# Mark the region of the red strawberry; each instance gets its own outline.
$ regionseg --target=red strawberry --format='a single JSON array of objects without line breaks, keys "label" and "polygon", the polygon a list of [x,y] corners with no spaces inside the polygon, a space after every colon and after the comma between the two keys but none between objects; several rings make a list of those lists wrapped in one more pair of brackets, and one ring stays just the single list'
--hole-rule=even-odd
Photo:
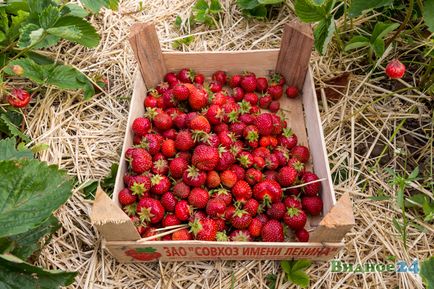
[{"label": "red strawberry", "polygon": [[223,71],[215,71],[212,76],[212,80],[216,81],[217,82],[222,85],[222,86],[226,84],[227,78],[227,76],[225,72]]},{"label": "red strawberry", "polygon": [[297,87],[293,86],[288,86],[286,90],[286,94],[288,98],[294,98],[298,96],[299,92]]},{"label": "red strawberry", "polygon": [[287,127],[287,125],[286,121],[282,120],[279,116],[273,113],[272,112],[271,116],[273,124],[273,130],[272,134],[275,135],[280,135],[283,131],[283,129]]},{"label": "red strawberry", "polygon": [[160,200],[160,201],[162,205],[165,209],[167,211],[172,212],[176,209],[175,208],[177,201],[173,193],[169,192],[167,192],[163,194]]},{"label": "red strawberry", "polygon": [[208,218],[203,218],[205,219],[195,219],[194,222],[190,222],[189,224],[191,228],[191,231],[195,237],[196,240],[209,241],[214,241],[216,240],[217,230],[217,226],[216,222],[212,219]]},{"label": "red strawberry", "polygon": [[185,171],[186,171],[188,167],[188,163],[185,159],[180,157],[176,157],[170,162],[169,167],[169,171],[172,177],[176,179],[180,179]]},{"label": "red strawberry", "polygon": [[243,151],[238,154],[238,160],[240,164],[243,168],[249,168],[253,166],[254,162],[254,161],[253,157],[251,153],[246,151]]},{"label": "red strawberry", "polygon": [[268,222],[269,219],[267,215],[263,213],[257,215],[257,219],[259,219],[263,225]]},{"label": "red strawberry", "polygon": [[307,196],[302,198],[302,204],[303,210],[304,210],[311,215],[314,216],[320,215],[320,214],[322,211],[323,207],[323,203],[320,197],[318,196]]},{"label": "red strawberry", "polygon": [[272,219],[280,220],[284,217],[286,210],[286,208],[283,202],[278,202],[271,204],[271,205],[267,210],[267,215]]},{"label": "red strawberry", "polygon": [[201,115],[199,115],[197,116],[191,120],[190,125],[190,129],[200,131],[202,131],[206,133],[210,133],[211,129],[211,126],[207,119],[203,116]]},{"label": "red strawberry", "polygon": [[211,82],[210,84],[210,88],[211,92],[216,93],[222,91],[222,85],[218,82]]},{"label": "red strawberry", "polygon": [[236,174],[235,175],[235,176],[237,180],[240,180],[245,179],[245,170],[240,166],[236,164],[234,164],[228,169]]},{"label": "red strawberry", "polygon": [[191,149],[194,145],[194,141],[190,132],[186,130],[183,130],[179,132],[178,133],[175,140],[175,148],[181,151],[187,151]]},{"label": "red strawberry", "polygon": [[235,158],[233,154],[231,152],[225,151],[223,150],[226,150],[222,147],[219,148],[220,154],[220,155],[218,163],[216,167],[215,166],[215,170],[221,171],[226,170],[235,162]]},{"label": "red strawberry", "polygon": [[[302,190],[306,196],[313,196],[317,195],[320,191],[321,187],[321,183],[320,182],[316,182],[314,183],[308,184],[302,187]],[[315,174],[311,172],[304,172],[301,178],[302,185],[313,181],[317,181],[319,177]]]},{"label": "red strawberry", "polygon": [[158,158],[157,160],[153,162],[152,173],[157,174],[163,175],[167,175],[169,170],[168,164],[167,160],[163,157],[162,158]]},{"label": "red strawberry", "polygon": [[230,131],[234,133],[237,138],[241,137],[246,126],[246,124],[242,122],[235,122],[230,125],[229,130]]},{"label": "red strawberry", "polygon": [[148,133],[151,128],[151,123],[149,119],[143,117],[139,117],[135,119],[132,125],[132,129],[134,133],[140,136],[144,136]]},{"label": "red strawberry", "polygon": [[242,76],[238,74],[235,74],[237,75],[233,75],[230,79],[229,82],[229,86],[233,88],[240,86],[241,80],[242,80]]},{"label": "red strawberry", "polygon": [[194,78],[194,72],[190,69],[186,68],[182,68],[178,73],[177,77],[181,82],[186,83],[192,83],[192,79]]},{"label": "red strawberry", "polygon": [[191,214],[191,208],[186,200],[182,200],[178,202],[175,207],[175,214],[176,216],[179,220],[184,221],[188,220]]},{"label": "red strawberry", "polygon": [[190,91],[190,95],[188,99],[191,108],[196,111],[200,110],[206,106],[208,102],[208,94],[204,90],[196,88],[194,85],[190,84],[185,84],[189,90]]},{"label": "red strawberry", "polygon": [[20,88],[13,88],[11,92],[8,94],[6,98],[9,104],[14,107],[18,108],[22,108],[28,105],[31,99],[31,95],[25,90]]},{"label": "red strawberry", "polygon": [[295,235],[298,241],[301,242],[308,242],[309,238],[309,232],[303,228],[295,232]]},{"label": "red strawberry", "polygon": [[118,196],[119,203],[123,206],[129,205],[135,202],[137,199],[136,195],[133,195],[131,191],[127,188],[123,188],[119,193]]},{"label": "red strawberry", "polygon": [[259,206],[260,206],[258,201],[252,198],[250,198],[245,202],[243,206],[243,210],[247,211],[251,216],[255,216],[258,212]]},{"label": "red strawberry", "polygon": [[185,129],[186,127],[186,116],[188,116],[184,113],[179,113],[181,114],[176,115],[173,120],[173,124],[179,129]]},{"label": "red strawberry", "polygon": [[277,158],[279,163],[279,167],[283,167],[286,166],[289,159],[289,152],[286,148],[282,147],[278,147],[273,153],[276,157]]},{"label": "red strawberry", "polygon": [[227,220],[231,220],[232,217],[236,210],[235,206],[234,205],[231,205],[227,206],[224,214],[224,218]]},{"label": "red strawberry", "polygon": [[258,201],[263,202],[267,205],[267,204],[279,202],[281,200],[282,196],[282,190],[280,186],[276,181],[272,180],[265,180],[255,185],[253,189],[253,195]]},{"label": "red strawberry", "polygon": [[237,201],[240,202],[245,202],[252,197],[252,190],[249,184],[243,180],[238,180],[234,185],[232,188],[232,193]]},{"label": "red strawberry", "polygon": [[267,90],[268,86],[268,80],[266,78],[262,77],[258,77],[256,80],[256,91],[263,93]]},{"label": "red strawberry", "polygon": [[188,200],[189,204],[197,208],[201,209],[206,207],[209,199],[209,192],[201,188],[197,188],[197,187],[192,189],[189,196],[188,195]]},{"label": "red strawberry", "polygon": [[143,222],[157,223],[162,220],[165,211],[164,208],[159,201],[151,198],[143,198],[141,199],[140,199],[137,205],[137,212]]},{"label": "red strawberry", "polygon": [[186,86],[182,84],[179,84],[175,86],[172,91],[173,96],[178,100],[183,101],[188,99],[190,95],[190,91],[189,90]]},{"label": "red strawberry", "polygon": [[[245,178],[248,184],[252,186],[261,181],[263,177],[262,172],[259,170],[254,168],[250,168],[246,171],[246,175]],[[256,165],[256,159],[263,159],[259,157],[255,157],[254,159]],[[264,163],[265,165],[265,162]]]},{"label": "red strawberry", "polygon": [[161,136],[166,139],[176,140],[174,139],[176,139],[177,131],[173,128],[171,128],[171,129],[161,132]]},{"label": "red strawberry", "polygon": [[282,135],[278,137],[279,144],[284,147],[288,149],[291,149],[297,145],[298,139],[296,135],[297,134],[294,134],[291,128],[285,128],[284,130],[283,128],[283,133]]},{"label": "red strawberry", "polygon": [[162,154],[167,157],[172,157],[176,154],[175,141],[171,139],[167,139],[163,141],[161,149]]},{"label": "red strawberry", "polygon": [[299,199],[294,196],[289,196],[284,199],[284,203],[286,208],[295,208],[302,209],[302,205]]},{"label": "red strawberry", "polygon": [[263,96],[259,99],[259,107],[263,109],[268,109],[270,104],[271,104],[272,100],[271,96],[268,94],[267,94]]},{"label": "red strawberry", "polygon": [[187,240],[192,240],[193,238],[193,236],[189,230],[185,228],[182,229],[173,233],[172,234],[172,240],[176,241]]},{"label": "red strawberry", "polygon": [[237,181],[237,175],[231,170],[225,170],[220,174],[220,178],[223,185],[229,188],[232,188],[235,184]]},{"label": "red strawberry", "polygon": [[143,147],[149,154],[154,155],[158,153],[160,151],[162,142],[162,138],[160,135],[156,134],[147,134],[142,140],[140,144],[140,147]]},{"label": "red strawberry", "polygon": [[272,134],[273,130],[273,120],[270,113],[264,113],[257,116],[254,122],[255,125],[258,129],[259,134],[262,136],[267,136]]},{"label": "red strawberry", "polygon": [[218,149],[210,146],[204,145],[198,145],[194,150],[192,157],[192,164],[198,168],[198,169],[203,170],[209,171],[214,169],[216,166],[219,160],[219,156]]},{"label": "red strawberry", "polygon": [[270,76],[270,83],[273,85],[278,85],[283,86],[285,83],[285,79],[283,75],[279,73],[275,73],[271,75]]},{"label": "red strawberry", "polygon": [[300,162],[298,159],[294,158],[290,158],[287,163],[287,166],[292,167],[300,174],[304,173],[305,171],[305,167],[304,163]]},{"label": "red strawberry", "polygon": [[392,59],[387,65],[385,70],[388,77],[392,79],[398,79],[402,78],[405,73],[406,69],[405,65],[401,63],[398,59]]},{"label": "red strawberry", "polygon": [[283,226],[282,225],[279,221],[273,219],[268,221],[263,225],[261,233],[262,241],[265,242],[283,242],[284,240]]},{"label": "red strawberry", "polygon": [[251,223],[250,224],[248,228],[249,232],[252,237],[259,237],[261,234],[261,232],[263,225],[259,218],[253,218]]},{"label": "red strawberry", "polygon": [[269,112],[275,113],[279,111],[280,107],[280,102],[276,100],[274,101],[272,101],[269,106],[268,109],[271,111]]},{"label": "red strawberry", "polygon": [[286,187],[291,186],[296,180],[298,174],[296,170],[294,168],[287,166],[285,166],[279,170],[279,172],[277,176],[277,180],[281,186]]},{"label": "red strawberry", "polygon": [[206,186],[209,188],[215,188],[219,186],[221,181],[220,182],[220,177],[218,173],[215,171],[209,171],[207,174],[206,182]]},{"label": "red strawberry", "polygon": [[256,81],[256,77],[252,75],[245,75],[247,76],[243,76],[241,80],[240,85],[246,92],[252,92],[256,90],[256,85],[257,87]]},{"label": "red strawberry", "polygon": [[273,100],[278,100],[282,97],[283,93],[283,89],[282,86],[278,85],[271,85],[273,86],[269,86],[267,91],[270,96],[271,96]]},{"label": "red strawberry", "polygon": [[298,159],[300,162],[305,163],[309,160],[310,155],[309,150],[307,147],[299,145],[300,146],[295,146],[291,151],[292,157]]},{"label": "red strawberry", "polygon": [[140,148],[135,148],[132,153],[131,168],[135,173],[140,174],[141,174],[151,169],[152,165],[152,158],[150,154],[144,149]]},{"label": "red strawberry", "polygon": [[152,186],[151,187],[151,192],[155,194],[161,195],[168,191],[170,189],[171,183],[170,185],[170,181],[166,176],[158,175],[160,174],[155,174],[157,175],[152,176],[151,181]]},{"label": "red strawberry", "polygon": [[231,223],[234,228],[239,229],[243,229],[248,228],[252,220],[252,216],[250,214],[243,210],[236,210],[233,215],[231,219]]},{"label": "red strawberry", "polygon": [[183,199],[187,198],[189,196],[190,192],[190,187],[183,182],[182,181],[177,183],[176,183],[173,188],[173,194],[177,197]]},{"label": "red strawberry", "polygon": [[193,166],[189,166],[187,170],[184,172],[183,176],[183,180],[187,185],[195,187],[199,187],[205,184],[206,180],[206,174],[205,172],[200,170]]},{"label": "red strawberry", "polygon": [[202,85],[203,85],[205,78],[206,77],[202,74],[199,73],[194,76],[194,81],[193,79],[194,83],[196,83]]},{"label": "red strawberry", "polygon": [[286,225],[290,228],[297,231],[298,230],[302,229],[305,225],[307,220],[307,217],[304,211],[296,208],[287,208],[287,210],[283,218]]},{"label": "red strawberry", "polygon": [[207,217],[204,211],[200,210],[197,210],[195,211],[191,214],[189,218],[189,222],[194,222],[195,219],[203,219],[207,218]]},{"label": "red strawberry", "polygon": [[253,92],[248,92],[247,94],[246,92],[243,98],[243,100],[249,103],[253,106],[258,104],[258,99],[259,101],[258,95]]},{"label": "red strawberry", "polygon": [[162,227],[167,227],[177,225],[178,225],[182,222],[172,213],[169,213],[163,218],[162,223]]},{"label": "red strawberry", "polygon": [[219,199],[223,201],[227,207],[228,206],[232,203],[232,194],[227,190],[223,188],[220,188],[215,190],[215,194],[214,197]]},{"label": "red strawberry", "polygon": [[158,113],[153,119],[153,122],[156,128],[157,128],[164,131],[170,129],[172,126],[172,119],[167,113],[161,112],[162,113]]},{"label": "red strawberry", "polygon": [[266,163],[266,167],[270,170],[276,170],[279,166],[279,159],[278,159],[276,154],[271,154],[265,159]]},{"label": "red strawberry", "polygon": [[127,184],[134,195],[138,195],[136,196],[141,197],[143,196],[149,192],[151,187],[151,181],[149,177],[145,175],[139,175],[137,176],[132,176]]},{"label": "red strawberry", "polygon": [[253,124],[253,123],[255,119],[255,117],[253,115],[246,113],[244,114],[243,114],[239,116],[239,120],[243,122],[247,125],[249,125]]},{"label": "red strawberry", "polygon": [[[225,112],[224,111],[219,105],[213,104],[208,109],[206,113],[206,116],[210,123],[214,125],[221,123],[225,116]],[[209,133],[209,132],[210,131],[206,132]]]},{"label": "red strawberry", "polygon": [[233,87],[232,97],[235,101],[239,101],[238,102],[243,100],[245,94],[243,89],[240,87],[235,87],[234,89]]},{"label": "red strawberry", "polygon": [[176,82],[178,80],[176,74],[174,72],[171,72],[167,73],[164,77],[164,81],[169,83],[174,82]]},{"label": "red strawberry", "polygon": [[[219,232],[217,234],[220,232],[222,232],[226,230],[227,229],[226,222],[223,218],[219,217],[215,218],[213,218],[216,223],[217,227],[217,229]],[[216,238],[218,241],[218,234]]]},{"label": "red strawberry", "polygon": [[229,99],[226,91],[222,91],[220,92],[214,93],[214,95],[212,97],[211,104],[215,105],[222,106],[227,103],[227,102]]},{"label": "red strawberry", "polygon": [[224,216],[224,213],[226,209],[226,205],[224,201],[222,199],[218,198],[214,198],[209,200],[206,206],[206,212],[208,216],[215,217],[220,217]]},{"label": "red strawberry", "polygon": [[250,230],[234,230],[229,236],[231,241],[242,242],[250,242],[252,241],[252,237],[249,231]]}]

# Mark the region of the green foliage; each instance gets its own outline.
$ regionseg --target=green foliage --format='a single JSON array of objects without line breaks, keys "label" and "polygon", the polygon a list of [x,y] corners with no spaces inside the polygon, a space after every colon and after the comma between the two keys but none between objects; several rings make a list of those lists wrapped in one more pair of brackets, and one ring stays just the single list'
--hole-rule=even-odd
[{"label": "green foliage", "polygon": [[204,24],[209,27],[214,27],[215,25],[216,18],[222,10],[221,4],[220,4],[219,0],[209,0],[211,1],[203,0],[197,0],[192,10],[192,14],[190,18],[190,23],[193,25],[200,24]]},{"label": "green foliage", "polygon": [[113,10],[117,10],[118,8],[118,0],[80,0],[80,1],[83,5],[85,7],[94,13],[98,13],[101,8],[105,7],[109,8]]},{"label": "green foliage", "polygon": [[422,278],[423,282],[426,286],[426,289],[434,289],[434,257],[430,257],[428,258],[422,262],[421,261],[420,275]]},{"label": "green foliage", "polygon": [[305,270],[311,265],[311,261],[307,260],[292,260],[290,261],[281,261],[280,263],[282,270],[286,273],[287,279],[288,281],[293,283],[301,287],[302,288],[307,288],[309,285],[310,277],[306,274]]},{"label": "green foliage", "polygon": [[113,163],[111,167],[109,174],[100,182],[96,180],[92,180],[88,183],[84,185],[83,189],[84,197],[87,199],[93,199],[95,198],[95,194],[98,186],[100,184],[102,189],[111,197],[112,196],[115,183],[116,179],[117,172],[119,167],[119,163]]},{"label": "green foliage", "polygon": [[283,3],[285,1],[281,0],[237,0],[237,4],[238,6],[245,15],[259,19],[265,19],[267,16],[269,11],[272,7]]},{"label": "green foliage", "polygon": [[51,289],[58,288],[61,286],[66,286],[72,284],[77,273],[69,272],[65,272],[54,270],[45,270],[27,263],[12,255],[2,254],[0,257],[0,288],[14,289],[31,288],[40,288]]},{"label": "green foliage", "polygon": [[8,138],[0,140],[0,161],[8,160],[29,159],[33,159],[33,154],[30,150],[24,149],[26,150],[17,150],[16,147],[16,143],[15,138]]},{"label": "green foliage", "polygon": [[434,0],[425,0],[424,5],[423,15],[426,25],[427,25],[430,32],[434,33]]},{"label": "green foliage", "polygon": [[0,137],[3,133],[6,137],[18,137],[23,141],[25,142],[29,142],[30,140],[28,136],[22,133],[19,127],[21,124],[23,119],[21,113],[11,108],[12,109],[2,110],[0,108]]},{"label": "green foliage", "polygon": [[174,49],[178,49],[182,47],[184,45],[188,46],[194,41],[194,37],[193,35],[189,35],[189,36],[178,39],[173,42],[172,46]]},{"label": "green foliage", "polygon": [[269,274],[265,277],[266,281],[266,284],[269,289],[274,289],[276,288],[277,276],[274,274]]},{"label": "green foliage", "polygon": [[394,0],[352,0],[351,3],[349,10],[349,16],[353,18],[361,15],[364,11],[391,5],[393,4]]}]

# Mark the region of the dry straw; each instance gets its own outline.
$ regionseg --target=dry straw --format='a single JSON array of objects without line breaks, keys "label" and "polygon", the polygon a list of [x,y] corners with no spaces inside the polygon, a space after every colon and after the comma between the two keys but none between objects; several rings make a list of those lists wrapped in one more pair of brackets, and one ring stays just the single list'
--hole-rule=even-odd
[{"label": "dry straw", "polygon": [[[332,45],[324,58],[314,54],[311,63],[319,95],[323,124],[332,172],[335,178],[337,197],[349,191],[354,201],[354,209],[357,225],[346,238],[346,248],[335,257],[348,263],[387,262],[390,255],[403,260],[421,259],[434,254],[433,226],[422,223],[409,213],[410,221],[422,226],[425,232],[409,227],[408,250],[404,250],[400,236],[392,224],[392,217],[400,218],[400,214],[393,200],[372,201],[368,198],[382,191],[387,195],[395,196],[395,192],[386,181],[387,175],[375,165],[401,168],[406,164],[422,164],[428,170],[432,156],[432,125],[430,112],[423,102],[427,97],[415,89],[393,94],[397,87],[384,87],[384,74],[350,75],[348,84],[343,90],[326,84],[327,80],[344,72],[367,67],[356,67],[355,60],[361,60],[365,55],[342,55]],[[186,37],[172,24],[179,13],[185,20],[191,9],[194,0],[171,0],[143,1],[143,11],[137,11],[140,1],[121,1],[119,12],[105,11],[92,19],[102,37],[100,47],[90,50],[64,43],[51,50],[50,54],[60,60],[74,65],[89,75],[99,73],[110,79],[109,89],[89,101],[82,101],[78,93],[49,89],[37,98],[26,118],[28,129],[34,143],[47,143],[50,148],[39,155],[43,160],[57,164],[76,177],[79,182],[101,178],[107,174],[112,163],[118,161],[128,113],[127,109],[137,67],[127,40],[128,29],[133,23],[141,21],[155,21],[163,48],[169,51],[174,40]],[[293,288],[274,261],[249,261],[183,262],[140,264],[119,264],[101,248],[101,238],[89,222],[91,202],[84,199],[77,188],[71,200],[56,213],[63,225],[39,257],[38,263],[46,268],[80,271],[73,288],[266,288],[265,282],[267,274],[277,274],[277,288]],[[182,49],[199,51],[278,48],[283,24],[294,18],[292,3],[288,2],[270,23],[243,19],[235,6],[235,1],[222,1],[224,12],[214,29],[197,28],[190,32],[196,38],[190,46]],[[381,273],[359,274],[331,274],[328,263],[317,263],[308,270],[313,288],[422,288],[420,277],[410,274]],[[341,98],[333,101],[327,100],[324,88],[334,89]],[[400,138],[389,138],[404,117],[408,125],[402,126]],[[415,182],[414,191],[429,194]],[[388,146],[383,158],[379,159],[384,144]],[[366,18],[355,21],[360,23],[371,20]],[[400,86],[412,85],[401,81]]]}]

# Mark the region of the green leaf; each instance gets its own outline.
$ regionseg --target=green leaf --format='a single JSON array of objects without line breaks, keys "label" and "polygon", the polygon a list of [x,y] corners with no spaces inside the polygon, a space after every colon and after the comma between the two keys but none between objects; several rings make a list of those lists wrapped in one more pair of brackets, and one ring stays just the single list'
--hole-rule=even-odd
[{"label": "green leaf", "polygon": [[335,24],[334,20],[332,16],[320,21],[314,30],[314,38],[315,42],[314,44],[317,51],[322,55],[324,55],[327,49],[327,47],[334,33],[335,29]]},{"label": "green leaf", "polygon": [[29,9],[32,14],[37,14],[35,15],[41,14],[43,10],[50,6],[57,6],[53,1],[49,0],[27,0]]},{"label": "green leaf", "polygon": [[363,47],[365,47],[369,46],[369,39],[363,36],[355,36],[351,38],[351,39],[346,45],[344,50],[347,51]]},{"label": "green leaf", "polygon": [[55,165],[49,166],[45,163],[37,160],[27,160],[22,159],[14,160],[0,161],[0,194],[0,202],[2,205],[0,208],[0,238],[22,233],[34,228],[45,220],[69,198],[74,183],[69,179],[64,171],[60,171]]},{"label": "green leaf", "polygon": [[60,17],[60,12],[58,8],[53,6],[47,6],[49,7],[45,8],[39,16],[39,23],[42,28],[47,29],[51,27],[53,27]]},{"label": "green leaf", "polygon": [[84,18],[88,16],[89,14],[87,11],[78,5],[73,3],[69,3],[65,5],[65,10],[67,11],[65,15],[75,16],[77,17]]},{"label": "green leaf", "polygon": [[22,132],[21,131],[8,117],[6,114],[2,114],[0,117],[0,122],[7,128],[9,132],[9,136],[18,137],[22,139],[23,141],[28,142],[30,141],[30,138]]},{"label": "green leaf", "polygon": [[258,0],[259,3],[264,5],[268,5],[279,4],[284,2],[284,0]]},{"label": "green leaf", "polygon": [[258,6],[252,9],[245,11],[251,16],[259,19],[263,19],[266,18],[267,14],[267,8],[263,5],[258,5]]},{"label": "green leaf", "polygon": [[206,11],[200,10],[198,10],[195,15],[195,21],[198,23],[204,23],[206,19],[207,15],[206,16]]},{"label": "green leaf", "polygon": [[178,28],[180,28],[182,23],[182,18],[178,15],[175,20],[175,26]]},{"label": "green leaf", "polygon": [[237,0],[237,4],[241,9],[250,10],[248,9],[253,9],[260,5],[258,1],[256,0]]},{"label": "green leaf", "polygon": [[377,38],[374,43],[371,44],[371,46],[377,58],[380,58],[383,54],[385,50],[385,43],[383,39],[379,38]]},{"label": "green leaf", "polygon": [[405,207],[407,208],[422,207],[427,198],[427,196],[421,193],[417,193],[419,194],[415,194],[405,200]]},{"label": "green leaf", "polygon": [[419,172],[419,167],[415,167],[413,171],[410,174],[407,179],[409,181],[414,181],[418,178]]},{"label": "green leaf", "polygon": [[92,13],[98,13],[101,8],[104,7],[114,10],[117,10],[118,8],[118,0],[80,0],[84,7],[92,11]]},{"label": "green leaf", "polygon": [[13,160],[24,159],[22,158],[29,159],[33,159],[33,153],[29,150],[17,150],[16,147],[16,142],[15,138],[8,138],[0,140],[0,161]]},{"label": "green leaf", "polygon": [[4,32],[0,31],[0,43],[4,41],[5,39],[6,41],[6,34]]},{"label": "green leaf", "polygon": [[434,289],[434,257],[430,257],[421,262],[420,275],[422,278],[423,282],[426,286],[427,289]]},{"label": "green leaf", "polygon": [[312,262],[308,260],[300,259],[295,261],[292,266],[292,271],[303,270],[311,266]]},{"label": "green leaf", "polygon": [[21,259],[26,259],[30,257],[34,253],[41,248],[41,245],[46,243],[46,239],[44,243],[40,243],[40,239],[44,237],[52,234],[58,230],[61,226],[57,218],[52,215],[37,227],[26,232],[6,238],[14,244],[14,249],[10,252]]},{"label": "green leaf", "polygon": [[399,25],[398,23],[389,23],[377,22],[372,33],[370,40],[371,43],[373,43],[378,39],[384,39],[387,35],[388,34],[393,31],[400,26]]},{"label": "green leaf", "polygon": [[205,14],[205,12],[209,7],[208,3],[204,0],[198,0],[195,4],[193,8],[195,10],[199,10],[204,12]]},{"label": "green leaf", "polygon": [[20,48],[24,48],[29,47],[34,45],[38,42],[42,40],[43,36],[44,29],[39,27],[35,24],[30,23],[23,27],[20,31],[20,37],[18,43],[18,47]]},{"label": "green leaf", "polygon": [[311,23],[320,21],[326,18],[330,18],[331,14],[331,9],[333,5],[334,1],[328,0],[320,4],[311,0],[296,0],[295,5],[295,14],[299,17],[301,21]]},{"label": "green leaf", "polygon": [[67,286],[73,283],[77,273],[73,272],[64,272],[57,270],[45,270],[27,263],[12,255],[0,255],[0,288],[11,289],[36,288],[53,289],[58,288],[61,286]]},{"label": "green leaf", "polygon": [[289,262],[289,261],[284,260],[280,262],[281,267],[284,272],[288,274],[291,272],[291,266]]},{"label": "green leaf", "polygon": [[352,0],[351,3],[349,10],[349,16],[352,18],[356,17],[362,14],[363,11],[392,5],[394,0]]},{"label": "green leaf", "polygon": [[291,271],[291,273],[287,275],[289,281],[301,287],[302,288],[307,288],[309,284],[310,279],[308,275],[303,271],[297,270],[299,271]]},{"label": "green leaf", "polygon": [[223,10],[222,9],[220,2],[218,1],[220,0],[211,0],[210,4],[209,9],[211,13],[217,13]]},{"label": "green leaf", "polygon": [[7,35],[9,39],[15,39],[19,36],[20,30],[20,29],[27,19],[29,17],[29,13],[25,11],[21,10],[18,10],[16,14],[16,16],[11,16],[11,24]]},{"label": "green leaf", "polygon": [[82,33],[80,38],[64,38],[77,43],[90,48],[98,46],[100,39],[100,37],[93,26],[85,20],[78,17],[72,16],[64,16],[56,23],[55,27],[75,26]]},{"label": "green leaf", "polygon": [[274,274],[269,274],[265,277],[266,281],[266,285],[267,285],[269,289],[274,289],[276,288],[277,276]]},{"label": "green leaf", "polygon": [[423,17],[426,25],[427,25],[430,32],[434,33],[434,0],[425,0],[424,2]]},{"label": "green leaf", "polygon": [[71,25],[69,26],[55,27],[47,29],[47,32],[51,34],[68,40],[73,41],[79,40],[82,36],[81,31],[75,26]]},{"label": "green leaf", "polygon": [[48,76],[48,72],[44,67],[46,66],[36,64],[34,61],[28,58],[19,58],[21,59],[14,60],[10,62],[8,67],[5,70],[6,73],[10,75],[14,75],[14,74],[11,68],[14,65],[19,65],[24,68],[23,69],[23,75],[21,76],[28,78],[33,81],[39,84],[43,84]]},{"label": "green leaf", "polygon": [[49,148],[49,145],[44,143],[39,143],[41,144],[37,144],[31,147],[30,149],[34,155],[35,154],[36,154],[46,150]]}]

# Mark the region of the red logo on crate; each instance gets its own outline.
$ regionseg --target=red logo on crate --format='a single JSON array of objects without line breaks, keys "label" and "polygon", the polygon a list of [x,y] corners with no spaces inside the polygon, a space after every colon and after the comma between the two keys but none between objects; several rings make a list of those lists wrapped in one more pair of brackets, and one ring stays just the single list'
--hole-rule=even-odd
[{"label": "red logo on crate", "polygon": [[160,258],[161,254],[158,252],[156,252],[156,249],[151,247],[145,247],[147,248],[142,248],[130,249],[126,251],[125,252],[126,255],[131,257],[137,260],[144,261],[148,261]]}]

